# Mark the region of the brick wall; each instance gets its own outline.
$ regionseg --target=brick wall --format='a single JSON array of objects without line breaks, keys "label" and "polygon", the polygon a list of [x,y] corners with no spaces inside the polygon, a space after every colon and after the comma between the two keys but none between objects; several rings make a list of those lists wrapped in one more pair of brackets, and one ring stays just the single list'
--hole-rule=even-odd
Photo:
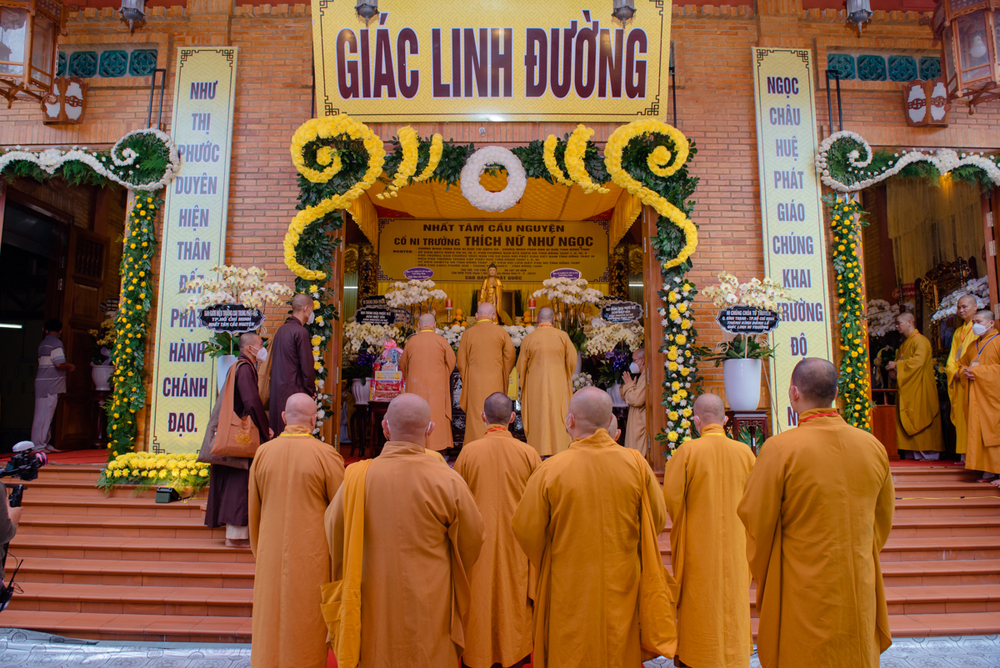
[{"label": "brick wall", "polygon": [[[819,72],[825,69],[828,51],[852,48],[904,53],[934,49],[928,28],[918,24],[920,14],[903,9],[927,9],[919,0],[900,0],[893,11],[877,11],[862,37],[844,22],[843,11],[830,8],[834,3],[817,0],[802,8],[802,0],[759,0],[755,8],[749,3],[718,7],[701,3],[673,7],[673,37],[676,49],[678,125],[700,148],[692,172],[701,178],[694,218],[701,228],[701,244],[695,258],[694,281],[705,286],[723,267],[743,277],[763,272],[750,46],[759,45],[813,48]],[[309,5],[245,5],[217,0],[189,0],[185,5],[151,7],[147,27],[130,36],[110,8],[88,7],[70,14],[68,44],[117,42],[155,44],[168,74],[164,111],[170,116],[175,48],[180,45],[234,45],[240,47],[227,249],[227,262],[265,266],[274,279],[291,283],[292,277],[282,263],[281,241],[296,204],[297,186],[288,153],[288,141],[295,129],[312,115],[312,49]],[[899,83],[843,81],[844,128],[858,131],[878,146],[996,149],[999,142],[992,131],[1000,121],[1000,105],[985,105],[972,117],[960,108],[953,110],[950,127],[937,129],[908,128],[903,121]],[[21,101],[0,117],[0,145],[70,145],[107,146],[126,132],[146,125],[149,79],[125,78],[91,81],[84,125],[61,128],[41,125],[37,105]],[[421,136],[440,131],[447,138],[480,144],[514,145],[572,130],[572,123],[503,123],[486,125],[482,136],[479,123],[414,124]],[[825,81],[817,81],[817,110],[822,136],[828,134]],[[718,343],[719,333],[703,308],[700,324],[704,344]],[[394,134],[398,125],[377,125],[373,128],[386,140]],[[721,375],[713,368],[704,369],[711,387],[721,386]],[[599,142],[607,138],[614,126],[594,124]]]}]

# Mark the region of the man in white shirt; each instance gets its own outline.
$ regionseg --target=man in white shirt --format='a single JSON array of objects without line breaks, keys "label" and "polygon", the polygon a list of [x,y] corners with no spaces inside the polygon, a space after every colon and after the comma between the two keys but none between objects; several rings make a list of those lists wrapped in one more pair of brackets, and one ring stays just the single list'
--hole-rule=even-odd
[{"label": "man in white shirt", "polygon": [[67,362],[60,337],[63,324],[57,319],[51,319],[45,322],[45,337],[38,348],[38,368],[35,381],[35,408],[30,440],[34,443],[34,451],[52,452],[55,448],[50,444],[51,426],[58,402],[58,395],[66,392],[66,374],[75,369],[74,365]]}]

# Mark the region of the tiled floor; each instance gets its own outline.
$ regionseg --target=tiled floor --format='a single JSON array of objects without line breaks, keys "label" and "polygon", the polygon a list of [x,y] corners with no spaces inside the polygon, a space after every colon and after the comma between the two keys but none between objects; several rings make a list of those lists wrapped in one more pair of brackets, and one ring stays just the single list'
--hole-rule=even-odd
[{"label": "tiled floor", "polygon": [[[171,643],[122,645],[108,642],[72,641],[48,634],[10,629],[0,629],[0,665],[21,668],[73,668],[79,666],[96,668],[250,668],[250,646],[241,644],[198,646]],[[995,668],[1000,665],[1000,636],[971,636],[951,638],[900,639],[881,657],[881,668]],[[645,663],[645,668],[666,668],[674,663],[662,658]],[[754,655],[750,668],[759,668],[760,664]]]}]

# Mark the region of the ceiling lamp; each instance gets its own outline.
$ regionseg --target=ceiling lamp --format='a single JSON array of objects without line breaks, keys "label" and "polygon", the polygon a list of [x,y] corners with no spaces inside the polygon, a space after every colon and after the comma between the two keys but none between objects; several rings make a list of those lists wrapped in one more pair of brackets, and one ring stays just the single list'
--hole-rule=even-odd
[{"label": "ceiling lamp", "polygon": [[42,100],[51,88],[57,65],[57,36],[64,31],[65,8],[59,0],[3,0],[0,4],[0,95],[7,99],[9,109],[15,99],[29,99]]}]

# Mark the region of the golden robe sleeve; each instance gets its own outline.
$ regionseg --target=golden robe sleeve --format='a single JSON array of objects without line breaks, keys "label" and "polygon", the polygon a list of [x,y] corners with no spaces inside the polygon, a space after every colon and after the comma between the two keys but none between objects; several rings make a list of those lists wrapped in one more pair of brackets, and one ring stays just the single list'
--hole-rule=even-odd
[{"label": "golden robe sleeve", "polygon": [[334,496],[325,513],[324,522],[331,559],[331,582],[335,582],[343,579],[344,533],[344,498],[343,485]]},{"label": "golden robe sleeve", "polygon": [[259,534],[261,503],[261,498],[256,476],[259,458],[255,457],[251,465],[249,473],[249,488],[248,495],[249,517],[249,523],[248,527],[252,553],[256,556],[258,543]]},{"label": "golden robe sleeve", "polygon": [[445,354],[445,363],[450,373],[456,368],[456,356],[450,344],[445,340],[443,343]]},{"label": "golden robe sleeve", "polygon": [[531,349],[532,339],[526,336],[523,340],[517,358],[516,365],[519,388],[523,391],[525,386],[526,374],[529,359],[532,353]]},{"label": "golden robe sleeve", "polygon": [[531,563],[536,569],[541,567],[542,559],[547,543],[548,528],[551,510],[546,494],[544,471],[536,470],[530,477],[524,492],[512,519],[512,527],[515,537]]},{"label": "golden robe sleeve", "polygon": [[[756,462],[747,480],[743,497],[738,506],[737,513],[747,532],[747,556],[752,574],[757,583],[757,601],[759,606],[766,592],[768,571],[772,556],[780,554],[780,537],[778,524],[784,487],[783,459],[772,450],[765,448]],[[776,574],[780,575],[780,564],[776,564]],[[774,585],[780,590],[780,581]]]},{"label": "golden robe sleeve", "polygon": [[683,510],[684,503],[687,493],[687,449],[682,446],[675,451],[673,455],[666,463],[664,467],[664,478],[662,492],[665,504],[665,508],[675,527]]},{"label": "golden robe sleeve", "polygon": [[504,331],[503,335],[504,339],[503,351],[504,363],[504,379],[509,378],[515,364],[516,354],[516,350],[509,335]]},{"label": "golden robe sleeve", "polygon": [[572,386],[572,378],[576,370],[576,365],[578,354],[574,344],[567,334],[565,338],[566,352],[566,376],[569,380],[569,396],[573,395]]},{"label": "golden robe sleeve", "polygon": [[643,471],[644,476],[650,503],[651,516],[656,534],[659,535],[664,529],[666,522],[666,513],[664,497],[658,481],[652,469],[647,460],[643,457],[644,466]]},{"label": "golden robe sleeve", "polygon": [[460,405],[463,410],[468,412],[468,392],[467,388],[469,381],[466,373],[468,366],[468,349],[469,345],[467,336],[463,334],[460,343],[456,358],[457,367],[459,371],[463,388],[460,399]]},{"label": "golden robe sleeve", "polygon": [[407,378],[407,371],[409,364],[409,346],[405,346],[404,351],[399,361],[399,370],[401,373],[403,378]]},{"label": "golden robe sleeve", "polygon": [[[980,365],[970,368],[976,379],[969,381],[970,403],[975,401],[977,414],[987,415],[987,419],[977,420],[980,426],[983,445],[987,447],[993,447],[1000,446],[1000,345],[996,345],[1000,338],[987,344],[979,358]],[[969,350],[975,350],[972,345]]]},{"label": "golden robe sleeve", "polygon": [[880,563],[879,555],[887,540],[892,527],[895,501],[895,495],[891,472],[890,470],[886,475],[876,503],[875,512],[873,553],[877,571],[876,576],[877,595],[876,624],[880,653],[885,651],[892,645],[891,632],[888,622],[888,611]]},{"label": "golden robe sleeve", "polygon": [[622,384],[621,393],[623,399],[629,406],[638,407],[644,407],[646,403],[646,387],[644,373],[630,381],[627,381]]}]

